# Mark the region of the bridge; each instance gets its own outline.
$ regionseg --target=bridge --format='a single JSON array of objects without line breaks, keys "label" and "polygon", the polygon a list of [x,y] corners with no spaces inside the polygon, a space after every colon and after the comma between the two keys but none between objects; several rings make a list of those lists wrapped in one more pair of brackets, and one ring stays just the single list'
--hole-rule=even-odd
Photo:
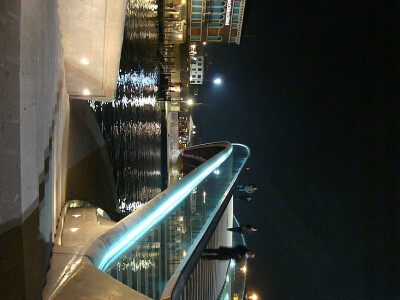
[{"label": "bridge", "polygon": [[47,299],[63,299],[67,298],[82,299],[129,299],[231,299],[236,292],[242,299],[244,288],[238,288],[238,279],[243,282],[243,267],[246,262],[235,263],[228,261],[207,261],[200,259],[205,248],[216,248],[221,245],[230,246],[240,243],[244,243],[244,239],[233,235],[225,229],[233,226],[233,201],[232,196],[237,179],[251,152],[247,146],[225,142],[219,142],[187,148],[180,156],[182,179],[117,223],[110,220],[105,212],[95,207],[82,207],[82,201],[71,201],[65,205],[58,225],[47,283],[42,296]]}]

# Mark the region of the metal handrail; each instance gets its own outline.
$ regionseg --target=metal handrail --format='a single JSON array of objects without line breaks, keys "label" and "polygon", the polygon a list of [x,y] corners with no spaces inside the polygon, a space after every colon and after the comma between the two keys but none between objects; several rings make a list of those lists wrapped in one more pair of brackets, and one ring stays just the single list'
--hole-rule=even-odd
[{"label": "metal handrail", "polygon": [[[162,192],[137,210],[117,223],[109,230],[82,248],[61,250],[64,246],[60,245],[53,256],[55,260],[57,255],[61,255],[67,264],[62,272],[57,277],[58,283],[47,290],[45,298],[55,298],[60,299],[70,290],[76,299],[80,299],[79,291],[82,284],[82,276],[86,278],[86,273],[90,272],[90,277],[85,285],[87,291],[94,298],[109,295],[107,290],[120,289],[125,296],[121,295],[121,299],[129,294],[136,298],[147,299],[147,297],[127,287],[123,289],[123,284],[99,270],[104,271],[131,247],[136,242],[147,233],[170,212],[180,204],[190,192],[229,157],[234,149],[230,142],[221,142],[196,146],[195,148],[200,148],[214,146],[223,148],[222,150],[185,176],[178,183]],[[71,257],[66,261],[64,253]],[[98,289],[99,281],[104,288]]]},{"label": "metal handrail", "polygon": [[245,163],[250,155],[250,148],[241,144],[232,144],[233,146],[242,147],[246,149],[247,154],[234,178],[233,178],[229,187],[226,191],[218,204],[204,226],[202,231],[196,239],[188,252],[165,287],[160,300],[179,299],[182,291],[184,288],[189,278],[196,266],[198,261],[207,245],[208,242],[211,237],[233,194],[238,177]]},{"label": "metal handrail", "polygon": [[232,145],[228,142],[205,144],[204,146],[223,146],[226,148],[218,153],[184,177],[178,183],[162,192],[137,210],[120,221],[112,228],[107,232],[92,242],[85,251],[84,255],[88,257],[95,266],[104,271],[123,253],[148,232],[171,211],[204,179],[228,158],[232,151]]}]

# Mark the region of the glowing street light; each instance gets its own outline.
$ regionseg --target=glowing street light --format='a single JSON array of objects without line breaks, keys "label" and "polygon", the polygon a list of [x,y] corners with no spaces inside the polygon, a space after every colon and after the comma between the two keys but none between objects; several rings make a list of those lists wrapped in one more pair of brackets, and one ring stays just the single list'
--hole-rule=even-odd
[{"label": "glowing street light", "polygon": [[187,102],[188,105],[193,105],[193,100],[192,99],[188,99]]},{"label": "glowing street light", "polygon": [[257,294],[254,293],[248,297],[248,299],[257,300],[258,298]]},{"label": "glowing street light", "polygon": [[217,78],[215,79],[214,79],[213,83],[217,85],[220,85],[222,82],[221,78]]}]

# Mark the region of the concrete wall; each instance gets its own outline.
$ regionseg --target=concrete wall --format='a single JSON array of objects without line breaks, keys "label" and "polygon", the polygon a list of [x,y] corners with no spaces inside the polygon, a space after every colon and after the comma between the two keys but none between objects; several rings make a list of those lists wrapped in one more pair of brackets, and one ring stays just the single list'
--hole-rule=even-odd
[{"label": "concrete wall", "polygon": [[0,299],[40,299],[49,263],[54,225],[65,197],[66,167],[68,134],[69,104],[66,89],[56,1],[46,0],[0,0],[0,118],[1,122],[0,141],[0,191],[1,195],[0,206]]},{"label": "concrete wall", "polygon": [[105,210],[110,217],[114,220],[120,220],[118,204],[117,188],[112,171],[112,167],[107,150],[107,146],[93,112],[87,101],[77,100],[70,100],[70,121],[68,151],[68,168],[66,188],[66,200],[73,200],[77,199],[87,201],[92,204]]}]

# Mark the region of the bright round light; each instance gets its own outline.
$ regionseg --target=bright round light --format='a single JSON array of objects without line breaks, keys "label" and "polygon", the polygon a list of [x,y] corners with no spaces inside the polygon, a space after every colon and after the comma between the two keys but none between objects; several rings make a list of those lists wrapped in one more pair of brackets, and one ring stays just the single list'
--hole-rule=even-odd
[{"label": "bright round light", "polygon": [[222,81],[220,78],[216,78],[213,82],[215,83],[213,84],[219,85],[223,82]]},{"label": "bright round light", "polygon": [[188,99],[187,102],[188,105],[192,105],[193,104],[193,100],[192,99]]},{"label": "bright round light", "polygon": [[203,44],[204,45],[208,44],[204,41]]}]

